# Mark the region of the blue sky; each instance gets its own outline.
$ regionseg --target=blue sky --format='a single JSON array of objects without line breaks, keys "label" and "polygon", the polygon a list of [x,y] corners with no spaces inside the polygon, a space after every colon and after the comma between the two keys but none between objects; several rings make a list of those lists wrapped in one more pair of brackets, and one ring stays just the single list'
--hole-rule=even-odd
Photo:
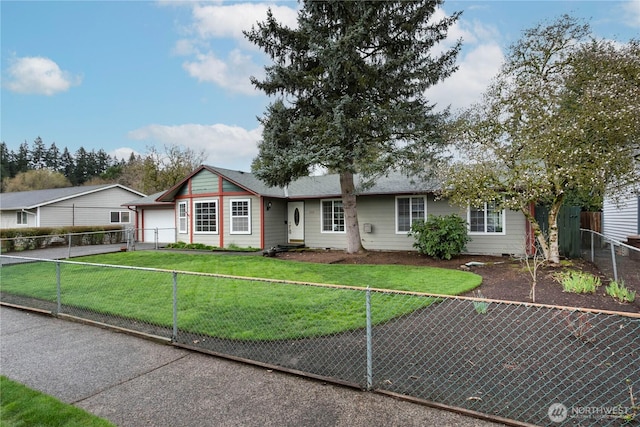
[{"label": "blue sky", "polygon": [[[295,25],[297,2],[223,1],[208,2],[186,1],[0,1],[0,7],[2,87],[0,137],[13,151],[25,140],[29,145],[40,135],[47,147],[53,142],[74,152],[81,146],[88,150],[102,149],[119,158],[127,158],[131,152],[144,153],[153,145],[161,152],[164,146],[173,144],[205,151],[207,164],[248,171],[262,133],[256,118],[262,115],[269,100],[250,85],[249,75],[261,77],[267,58],[243,38],[242,30],[265,18],[269,5],[280,21]],[[640,37],[640,1],[479,1],[447,1],[438,13],[449,14],[462,9],[463,16],[450,33],[452,39],[463,37],[463,50],[458,60],[460,70],[447,81],[428,91],[429,99],[444,107],[462,108],[477,100],[489,81],[497,72],[507,47],[520,38],[522,30],[565,13],[588,20],[596,36],[626,42],[633,37]]]}]

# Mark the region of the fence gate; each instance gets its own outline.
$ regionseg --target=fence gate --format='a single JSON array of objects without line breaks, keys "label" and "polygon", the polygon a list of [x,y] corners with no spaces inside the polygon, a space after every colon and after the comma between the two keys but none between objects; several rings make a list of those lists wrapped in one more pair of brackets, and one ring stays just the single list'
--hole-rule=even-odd
[{"label": "fence gate", "polygon": [[[581,208],[574,206],[562,206],[557,219],[559,234],[559,246],[560,254],[569,258],[577,258],[581,257],[580,226],[580,220]],[[548,233],[548,219],[549,207],[540,205],[535,207],[535,218],[540,226],[543,233]]]}]

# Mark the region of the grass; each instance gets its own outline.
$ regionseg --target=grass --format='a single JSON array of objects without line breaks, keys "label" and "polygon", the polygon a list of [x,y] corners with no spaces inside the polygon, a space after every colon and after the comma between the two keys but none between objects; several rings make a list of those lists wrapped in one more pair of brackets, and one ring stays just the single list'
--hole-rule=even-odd
[{"label": "grass", "polygon": [[[181,330],[223,338],[250,340],[290,339],[325,335],[365,327],[364,295],[362,291],[210,277],[178,273],[178,326]],[[454,295],[472,290],[481,283],[481,277],[472,273],[446,269],[390,265],[331,265],[296,262],[256,256],[244,256],[137,251],[79,258],[84,262],[169,269],[173,270],[286,280]],[[172,326],[172,273],[128,270],[82,265],[60,264],[62,304],[81,307],[101,313],[119,316],[167,327]],[[56,301],[56,271],[53,263],[2,266],[2,291],[52,301]],[[373,323],[381,323],[433,303],[435,299],[394,293],[372,293]]]},{"label": "grass", "polygon": [[50,396],[31,389],[4,376],[0,376],[0,425],[8,427],[37,426],[50,427],[113,427],[113,424],[103,419],[88,413],[81,409],[64,403]]}]

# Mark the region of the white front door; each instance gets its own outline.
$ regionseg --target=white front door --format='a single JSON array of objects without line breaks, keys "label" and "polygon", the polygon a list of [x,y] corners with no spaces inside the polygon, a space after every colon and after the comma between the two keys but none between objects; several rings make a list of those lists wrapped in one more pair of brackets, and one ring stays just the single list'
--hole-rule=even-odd
[{"label": "white front door", "polygon": [[288,243],[304,243],[304,202],[288,202]]}]

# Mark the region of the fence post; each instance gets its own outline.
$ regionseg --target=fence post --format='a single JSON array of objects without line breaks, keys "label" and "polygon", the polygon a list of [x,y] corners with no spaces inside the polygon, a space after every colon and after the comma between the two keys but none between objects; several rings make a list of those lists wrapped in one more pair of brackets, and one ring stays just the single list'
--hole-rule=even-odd
[{"label": "fence post", "polygon": [[72,237],[72,234],[70,233],[68,233],[69,243],[68,250],[68,254],[67,258],[68,260],[71,256]]},{"label": "fence post", "polygon": [[617,269],[616,261],[614,244],[613,241],[610,241],[611,252],[613,271],[614,275],[614,279],[617,283],[618,280]]},{"label": "fence post", "polygon": [[[155,249],[156,250],[158,250],[158,244],[159,234],[157,226],[154,231]],[[144,231],[143,232],[144,234]]]},{"label": "fence post", "polygon": [[172,273],[173,277],[173,299],[172,297],[173,303],[173,328],[172,341],[177,341],[178,324],[177,321],[177,272],[175,271]]},{"label": "fence post", "polygon": [[56,261],[55,263],[56,267],[56,288],[57,300],[57,310],[56,314],[59,314],[61,311],[61,279],[60,266],[60,262]]},{"label": "fence post", "polygon": [[372,327],[371,304],[371,292],[369,287],[367,287],[366,294],[366,348],[367,356],[366,354],[367,362],[366,360],[367,370],[367,390],[371,390],[373,386],[372,354]]},{"label": "fence post", "polygon": [[591,246],[591,262],[594,263],[595,261],[595,253],[594,242],[594,238],[595,234],[592,232],[590,232]]}]

